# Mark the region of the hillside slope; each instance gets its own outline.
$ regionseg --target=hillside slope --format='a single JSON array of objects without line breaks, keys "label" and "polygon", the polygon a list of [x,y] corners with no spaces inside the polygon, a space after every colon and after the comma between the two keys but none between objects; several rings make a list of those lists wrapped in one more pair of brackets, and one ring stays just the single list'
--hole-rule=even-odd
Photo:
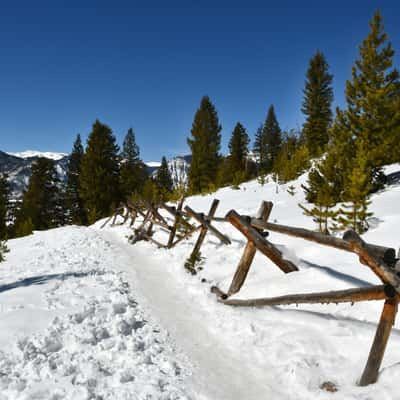
[{"label": "hillside slope", "polygon": [[[396,322],[385,356],[378,383],[364,388],[355,385],[364,367],[382,307],[382,302],[333,305],[308,305],[254,309],[235,309],[219,304],[208,289],[215,284],[225,290],[229,285],[245,244],[243,236],[228,224],[220,223],[218,227],[233,240],[230,246],[221,245],[214,236],[208,236],[202,250],[202,270],[193,277],[182,266],[192,249],[195,237],[170,250],[158,249],[149,243],[128,244],[126,237],[131,231],[125,226],[100,228],[102,221],[89,228],[66,227],[10,241],[8,259],[0,265],[0,399],[81,399],[98,396],[109,399],[262,399],[395,399],[400,388],[400,322]],[[270,238],[299,266],[300,272],[284,275],[262,255],[257,254],[244,287],[235,298],[249,298],[366,286],[377,283],[377,278],[352,255],[281,235],[271,233]],[[300,186],[305,176],[294,182],[296,196],[290,196],[282,185],[277,189],[271,182],[262,187],[256,182],[243,183],[240,190],[222,189],[215,194],[188,198],[188,204],[197,211],[207,212],[213,197],[221,201],[216,215],[224,215],[230,208],[247,215],[254,215],[263,199],[275,202],[270,219],[285,224],[313,228],[313,223],[303,215],[297,204],[304,200]],[[373,196],[374,226],[365,236],[367,241],[398,248],[400,186],[394,181],[392,186]],[[328,380],[338,387],[337,393],[328,393],[319,387]],[[165,242],[166,234],[159,230],[155,238]],[[387,169],[388,173],[399,171],[400,167],[396,165]]]}]

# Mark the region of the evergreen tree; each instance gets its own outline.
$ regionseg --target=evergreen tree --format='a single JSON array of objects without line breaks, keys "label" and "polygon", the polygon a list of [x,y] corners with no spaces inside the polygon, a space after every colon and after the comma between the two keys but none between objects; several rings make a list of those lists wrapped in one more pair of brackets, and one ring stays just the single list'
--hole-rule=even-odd
[{"label": "evergreen tree", "polygon": [[352,161],[351,173],[345,177],[345,189],[342,197],[345,203],[340,211],[339,221],[343,229],[350,228],[361,234],[369,228],[367,220],[373,214],[367,210],[370,203],[369,198],[372,186],[371,177],[371,169],[368,158],[367,146],[362,140],[358,140],[357,144],[356,155]]},{"label": "evergreen tree", "polygon": [[263,172],[264,169],[267,161],[267,148],[265,144],[265,139],[263,133],[263,124],[261,124],[258,128],[255,135],[255,138],[253,147],[253,151],[257,159],[258,166],[259,172]]},{"label": "evergreen tree", "polygon": [[304,206],[300,205],[303,210],[305,215],[311,216],[318,226],[318,231],[329,235],[330,228],[336,228],[336,220],[338,213],[333,209],[340,200],[340,185],[336,184],[340,178],[337,172],[335,160],[332,154],[328,156],[315,165],[309,172],[308,177],[307,184],[302,186],[305,193],[305,197],[308,202],[315,205],[309,209]]},{"label": "evergreen tree", "polygon": [[303,91],[304,95],[302,110],[306,117],[306,120],[303,127],[303,132],[306,142],[307,147],[312,158],[318,157],[322,154],[329,139],[328,130],[332,122],[332,115],[331,106],[333,99],[332,81],[333,77],[328,71],[329,67],[323,54],[318,50],[310,61],[309,67],[307,71],[305,86]]},{"label": "evergreen tree", "polygon": [[283,136],[281,149],[278,154],[274,162],[272,173],[276,174],[279,182],[284,183],[295,179],[310,167],[309,154],[307,147],[301,142],[297,133],[292,130],[288,133],[284,133]]},{"label": "evergreen tree", "polygon": [[63,211],[60,196],[59,182],[55,168],[54,161],[46,158],[39,158],[32,166],[32,172],[27,189],[23,195],[21,208],[18,213],[16,223],[18,232],[19,227],[25,223],[30,219],[33,229],[42,230],[53,228],[62,224],[63,220]]},{"label": "evergreen tree", "polygon": [[275,160],[282,146],[282,141],[281,130],[275,114],[273,105],[271,105],[268,110],[268,111],[265,123],[258,129],[255,138],[254,148],[253,150],[258,158],[259,166],[259,173],[268,173],[272,171]]},{"label": "evergreen tree", "polygon": [[0,174],[0,241],[6,239],[8,235],[7,220],[8,222],[9,199],[9,194],[10,190],[8,181],[7,180],[7,176],[4,174]]},{"label": "evergreen tree", "polygon": [[124,198],[127,198],[135,192],[138,193],[142,191],[145,182],[147,178],[146,166],[140,158],[140,152],[135,140],[135,136],[132,128],[129,128],[124,140],[121,155],[122,161],[120,171],[120,181],[121,191]]},{"label": "evergreen tree", "polygon": [[[397,136],[400,123],[400,114],[396,108],[396,103],[400,95],[399,73],[396,69],[392,69],[394,52],[382,25],[382,17],[376,12],[370,25],[370,31],[367,37],[362,43],[359,50],[360,59],[355,62],[352,71],[352,80],[346,82],[346,95],[347,109],[343,111],[338,110],[336,120],[332,131],[334,143],[342,147],[343,157],[352,160],[356,155],[357,142],[362,141],[368,164],[366,169],[371,171],[371,189],[375,190],[382,186],[383,179],[382,166],[396,160],[400,144]],[[352,170],[343,170],[343,175],[350,175]]]},{"label": "evergreen tree", "polygon": [[6,242],[1,240],[0,241],[0,262],[4,261],[5,259],[5,252],[6,254],[9,250],[6,245]]},{"label": "evergreen tree", "polygon": [[0,178],[0,262],[4,260],[4,255],[8,250],[6,246],[5,239],[7,239],[8,233],[7,223],[9,203],[9,185],[7,180],[7,176],[1,173]]},{"label": "evergreen tree", "polygon": [[163,201],[167,200],[171,194],[173,190],[173,182],[166,158],[162,157],[161,165],[156,172],[155,181],[156,186],[157,186],[160,193],[160,196]]},{"label": "evergreen tree", "polygon": [[250,140],[248,135],[245,129],[239,121],[235,126],[228,146],[230,151],[229,158],[230,167],[234,176],[238,172],[242,172],[246,170],[247,159],[248,153],[248,147]]},{"label": "evergreen tree", "polygon": [[191,132],[192,138],[188,138],[188,144],[191,149],[192,155],[192,160],[189,172],[188,183],[190,193],[197,193],[209,190],[215,187],[220,160],[220,154],[219,154],[221,138],[220,132],[222,128],[219,123],[217,112],[214,106],[211,102],[208,96],[204,96],[201,101],[200,107],[196,112],[192,126]]},{"label": "evergreen tree", "polygon": [[113,207],[117,206],[121,198],[119,187],[119,166],[118,147],[114,136],[111,129],[106,125],[96,120],[93,126],[87,142],[86,152],[82,162],[80,182],[80,194],[83,200],[88,217],[88,222],[93,223],[98,219],[109,215],[112,211]]},{"label": "evergreen tree", "polygon": [[78,134],[74,143],[72,151],[69,157],[66,188],[66,198],[68,213],[67,219],[69,223],[80,225],[85,225],[87,222],[87,217],[80,191],[80,178],[82,167],[82,163],[84,155],[84,150],[82,144],[80,135]]}]

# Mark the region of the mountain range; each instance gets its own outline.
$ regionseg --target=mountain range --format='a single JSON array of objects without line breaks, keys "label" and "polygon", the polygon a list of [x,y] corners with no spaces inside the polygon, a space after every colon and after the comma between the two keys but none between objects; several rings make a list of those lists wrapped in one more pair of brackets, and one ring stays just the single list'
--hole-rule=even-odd
[{"label": "mountain range", "polygon": [[[7,153],[0,150],[0,174],[5,173],[8,175],[13,198],[19,197],[28,184],[31,173],[31,166],[40,157],[48,158],[54,160],[58,176],[61,181],[65,182],[68,164],[68,155],[62,153],[34,151],[30,150],[16,153]],[[186,184],[191,160],[191,155],[186,156],[177,156],[167,161],[175,187],[176,186]],[[149,175],[153,176],[161,164],[158,162],[145,162]]]}]

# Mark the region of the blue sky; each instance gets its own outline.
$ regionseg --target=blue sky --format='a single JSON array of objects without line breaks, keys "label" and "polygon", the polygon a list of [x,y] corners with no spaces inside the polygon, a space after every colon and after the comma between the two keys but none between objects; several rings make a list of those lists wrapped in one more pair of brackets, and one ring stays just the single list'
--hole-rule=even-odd
[{"label": "blue sky", "polygon": [[195,111],[203,95],[209,95],[217,109],[223,129],[223,152],[236,121],[242,121],[252,139],[258,125],[263,121],[268,107],[273,102],[282,129],[300,128],[304,119],[300,110],[306,69],[311,56],[319,49],[323,51],[334,75],[335,104],[343,105],[345,80],[349,78],[361,40],[368,34],[368,23],[375,9],[379,8],[383,14],[385,27],[396,51],[395,64],[400,68],[400,1],[288,1],[164,1],[16,1],[0,1],[0,151],[19,151],[30,149],[69,152],[78,131],[86,139],[96,117],[109,125],[121,144],[128,127],[133,126],[144,161],[158,160],[163,156],[189,153],[186,143]]}]

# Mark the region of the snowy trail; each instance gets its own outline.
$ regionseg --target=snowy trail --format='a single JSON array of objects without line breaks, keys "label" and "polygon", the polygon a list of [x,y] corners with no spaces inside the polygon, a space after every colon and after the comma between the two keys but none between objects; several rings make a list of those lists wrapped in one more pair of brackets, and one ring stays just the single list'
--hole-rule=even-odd
[{"label": "snowy trail", "polygon": [[128,255],[131,261],[127,265],[123,265],[124,272],[131,275],[130,283],[137,291],[141,293],[148,306],[167,329],[180,347],[190,359],[196,369],[191,377],[192,383],[198,394],[204,393],[205,397],[197,394],[197,399],[206,398],[220,400],[244,399],[249,400],[265,398],[285,399],[284,395],[276,390],[273,383],[273,374],[263,369],[258,371],[255,367],[256,361],[246,358],[246,349],[232,349],[224,343],[225,332],[221,329],[219,333],[214,331],[215,320],[210,312],[206,312],[197,302],[195,297],[188,297],[188,293],[177,280],[173,278],[165,267],[165,261],[149,256],[150,247],[148,251],[138,246],[133,246],[122,243],[120,238],[109,231],[101,231],[103,237],[110,241]]},{"label": "snowy trail", "polygon": [[147,400],[151,399],[176,400],[193,400],[193,395],[185,380],[190,373],[190,365],[184,357],[176,351],[167,332],[154,322],[150,314],[143,308],[134,291],[116,266],[121,266],[127,259],[118,255],[118,250],[94,231],[86,228],[68,227],[39,233],[9,242],[11,250],[6,261],[0,269],[0,400],[85,400],[90,399]]}]

